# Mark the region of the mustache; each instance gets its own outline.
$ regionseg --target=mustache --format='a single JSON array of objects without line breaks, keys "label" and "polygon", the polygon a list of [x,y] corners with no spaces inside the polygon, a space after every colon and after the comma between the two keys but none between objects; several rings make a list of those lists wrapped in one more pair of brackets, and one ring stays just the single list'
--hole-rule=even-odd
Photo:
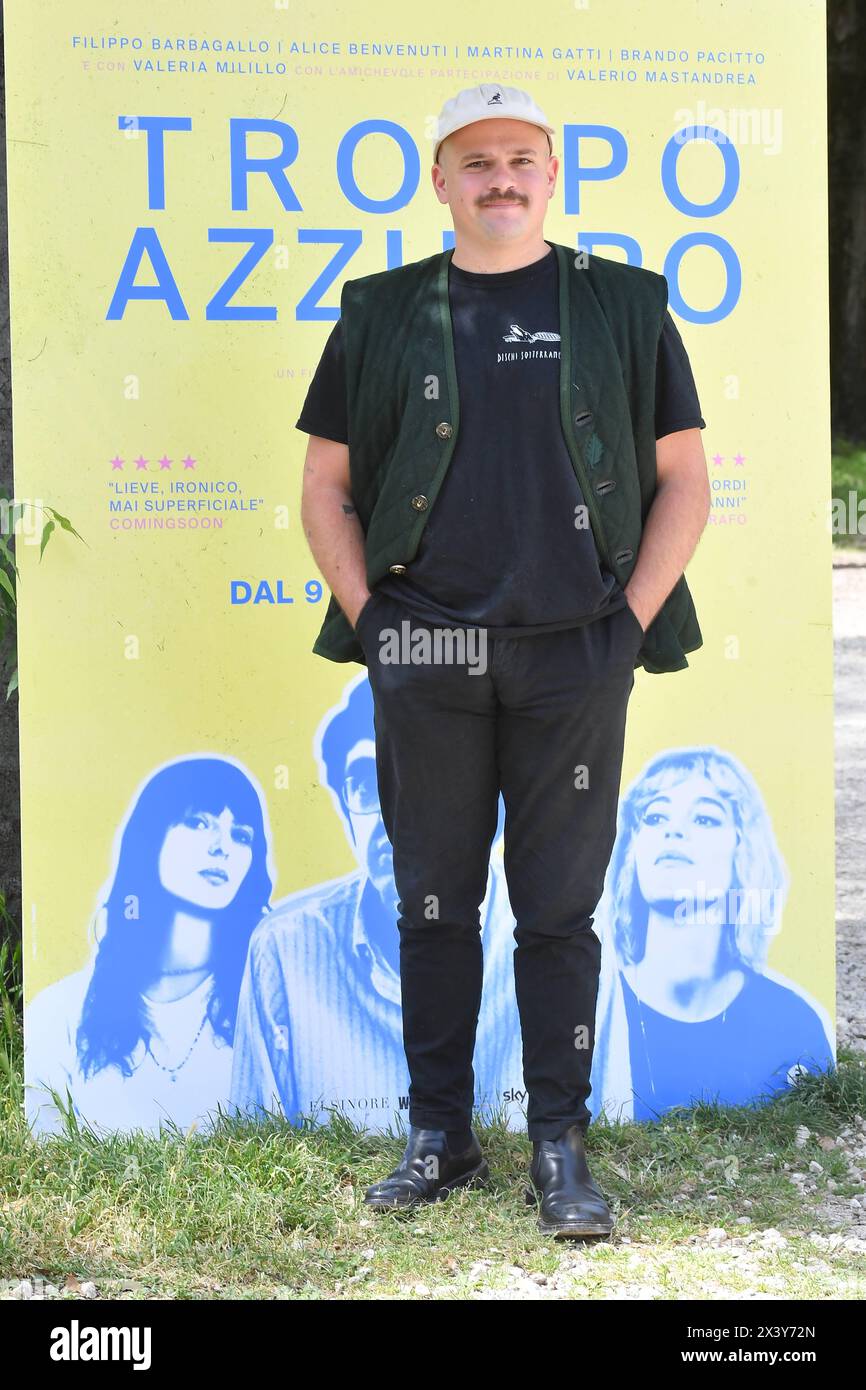
[{"label": "mustache", "polygon": [[488,198],[481,201],[480,205],[484,206],[505,203],[518,203],[523,204],[526,199],[516,196]]}]

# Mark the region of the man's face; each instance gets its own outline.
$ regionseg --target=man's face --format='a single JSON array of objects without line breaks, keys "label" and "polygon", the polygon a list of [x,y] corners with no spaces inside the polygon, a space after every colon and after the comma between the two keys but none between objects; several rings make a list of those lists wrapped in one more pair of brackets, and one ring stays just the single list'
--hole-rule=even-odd
[{"label": "man's face", "polygon": [[384,903],[393,907],[397,900],[393,874],[393,851],[382,819],[378,788],[374,740],[361,738],[350,751],[346,763],[343,793],[344,803],[350,820],[355,854],[359,867],[367,872]]},{"label": "man's face", "polygon": [[524,241],[540,233],[550,198],[554,192],[559,160],[550,154],[546,132],[525,122],[508,119],[492,119],[473,123],[445,138],[439,153],[439,161],[432,169],[433,185],[440,202],[449,204],[457,234],[476,243]]}]

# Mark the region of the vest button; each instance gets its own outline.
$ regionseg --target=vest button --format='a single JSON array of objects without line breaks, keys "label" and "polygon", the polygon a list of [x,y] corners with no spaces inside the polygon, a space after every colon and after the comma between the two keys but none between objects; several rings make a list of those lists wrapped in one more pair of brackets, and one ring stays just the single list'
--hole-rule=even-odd
[{"label": "vest button", "polygon": [[436,432],[439,437],[445,439],[450,438],[453,432],[451,424],[444,421],[436,425]]},{"label": "vest button", "polygon": [[577,427],[582,428],[589,426],[592,422],[592,414],[588,411],[583,411],[574,416],[574,423]]},{"label": "vest button", "polygon": [[604,495],[612,491],[616,486],[616,479],[606,479],[596,485],[596,492],[600,495]]},{"label": "vest button", "polygon": [[406,571],[406,566],[402,564],[394,564],[389,567],[389,572],[393,574],[404,574]]},{"label": "vest button", "polygon": [[411,503],[412,507],[419,511],[427,510],[428,505],[428,500],[426,496],[422,495],[417,495],[411,499]]},{"label": "vest button", "polygon": [[623,563],[629,560],[633,557],[633,550],[629,548],[623,550],[616,555],[615,558],[618,563]]}]

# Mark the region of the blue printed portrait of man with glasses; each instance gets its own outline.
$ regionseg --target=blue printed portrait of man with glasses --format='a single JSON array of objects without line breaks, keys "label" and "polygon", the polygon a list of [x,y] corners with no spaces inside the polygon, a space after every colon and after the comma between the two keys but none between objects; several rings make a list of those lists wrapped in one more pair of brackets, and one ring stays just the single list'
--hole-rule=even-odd
[{"label": "blue printed portrait of man with glasses", "polygon": [[[394,884],[392,852],[378,800],[372,694],[365,672],[347,686],[343,702],[324,717],[314,740],[314,758],[357,863],[352,872],[294,893],[275,905],[253,932],[239,1000],[231,1094],[232,1104],[248,1114],[266,1111],[284,1115],[293,1123],[327,1123],[332,1110],[377,1133],[401,1128],[397,1117],[408,1112],[409,1081],[403,1044],[399,966],[399,902]],[[500,800],[500,817],[492,850],[487,890],[478,915],[485,962],[485,985],[473,1060],[476,1107],[485,1119],[501,1118],[513,1128],[525,1127],[520,1032],[513,978],[514,925],[503,872],[501,849],[504,810]],[[438,1002],[446,1021],[450,1002],[446,995]]]}]

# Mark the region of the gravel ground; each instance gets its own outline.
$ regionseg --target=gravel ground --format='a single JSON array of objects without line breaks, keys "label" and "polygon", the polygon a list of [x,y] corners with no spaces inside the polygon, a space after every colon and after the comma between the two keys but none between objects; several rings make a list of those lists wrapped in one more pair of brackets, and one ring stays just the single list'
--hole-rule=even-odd
[{"label": "gravel ground", "polygon": [[866,551],[839,551],[833,570],[833,598],[835,689],[837,1007],[837,1044],[866,1050],[866,851],[866,642]]}]

